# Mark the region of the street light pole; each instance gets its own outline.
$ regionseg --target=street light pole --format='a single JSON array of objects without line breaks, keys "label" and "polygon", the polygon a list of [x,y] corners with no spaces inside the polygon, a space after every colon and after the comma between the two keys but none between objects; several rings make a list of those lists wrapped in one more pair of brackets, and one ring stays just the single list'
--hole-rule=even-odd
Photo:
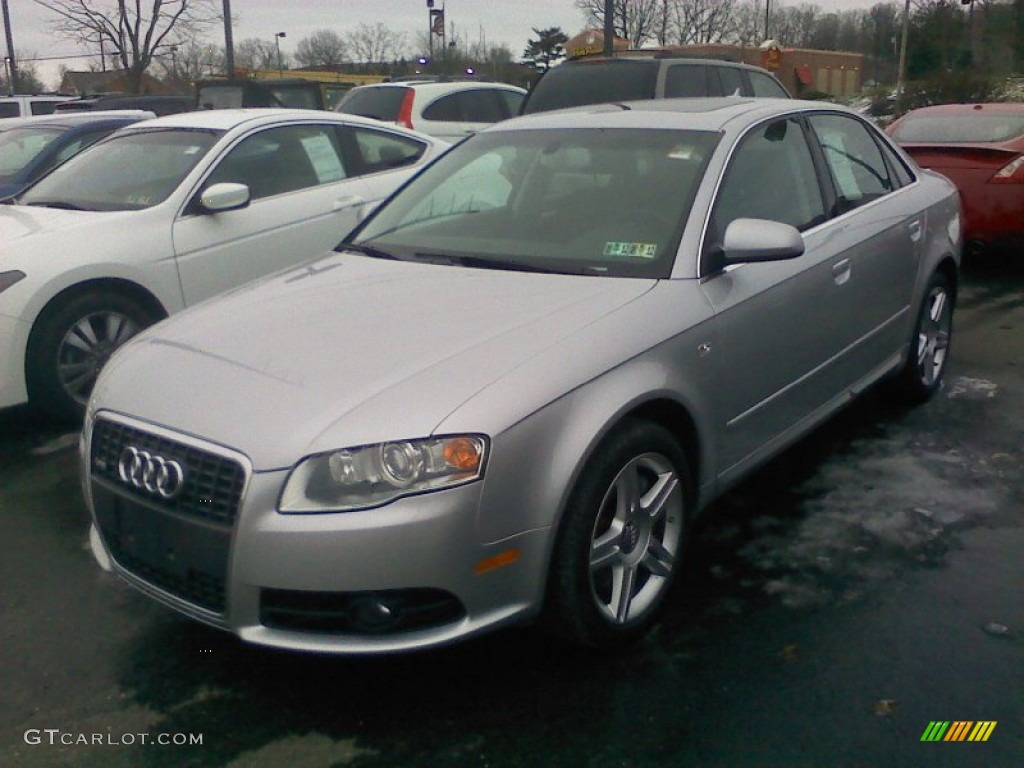
[{"label": "street light pole", "polygon": [[281,52],[280,47],[280,39],[286,37],[286,33],[282,31],[275,34],[275,38],[279,76],[282,74],[282,69],[283,69]]}]

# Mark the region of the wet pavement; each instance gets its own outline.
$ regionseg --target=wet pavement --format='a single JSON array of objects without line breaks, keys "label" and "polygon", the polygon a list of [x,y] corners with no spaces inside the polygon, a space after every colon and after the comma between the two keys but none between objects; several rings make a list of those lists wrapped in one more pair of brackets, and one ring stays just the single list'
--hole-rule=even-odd
[{"label": "wet pavement", "polygon": [[[176,616],[97,569],[87,549],[87,514],[80,496],[73,436],[19,408],[0,415],[0,766],[140,766],[323,767],[474,766],[659,767],[666,766],[1014,766],[1024,754],[1024,266],[1005,263],[968,272],[956,316],[953,357],[945,388],[931,404],[912,410],[895,408],[876,390],[721,500],[695,530],[684,576],[657,630],[636,647],[615,655],[581,653],[530,629],[507,631],[441,651],[373,659],[344,659],[261,650]],[[996,721],[986,742],[921,742],[930,721]]]}]

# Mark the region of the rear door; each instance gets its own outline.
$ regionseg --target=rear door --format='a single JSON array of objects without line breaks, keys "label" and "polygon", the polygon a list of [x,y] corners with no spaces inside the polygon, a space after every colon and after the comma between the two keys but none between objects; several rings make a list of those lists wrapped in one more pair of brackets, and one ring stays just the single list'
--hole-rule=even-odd
[{"label": "rear door", "polygon": [[835,309],[849,319],[842,338],[846,341],[844,365],[851,383],[872,370],[889,362],[910,335],[910,308],[927,220],[915,197],[902,191],[904,185],[896,171],[897,158],[878,138],[873,128],[854,116],[831,113],[810,116],[808,120],[819,145],[835,192],[834,230],[845,243],[843,260],[836,265],[837,277],[844,279],[847,289],[840,294]]}]

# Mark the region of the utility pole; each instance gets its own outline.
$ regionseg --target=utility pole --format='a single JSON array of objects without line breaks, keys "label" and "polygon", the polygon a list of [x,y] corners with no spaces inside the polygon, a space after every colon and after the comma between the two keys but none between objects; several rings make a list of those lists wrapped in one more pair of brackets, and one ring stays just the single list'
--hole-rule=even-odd
[{"label": "utility pole", "polygon": [[5,31],[7,54],[6,60],[8,72],[8,90],[10,95],[14,95],[16,91],[17,75],[17,67],[12,35],[8,5],[8,0],[2,0],[2,12]]},{"label": "utility pole", "polygon": [[230,0],[223,0],[223,10],[225,30],[226,73],[229,78],[234,78],[234,62],[233,39],[230,4]]},{"label": "utility pole", "polygon": [[603,43],[603,55],[609,58],[613,56],[614,48],[614,0],[605,0],[604,22]]}]

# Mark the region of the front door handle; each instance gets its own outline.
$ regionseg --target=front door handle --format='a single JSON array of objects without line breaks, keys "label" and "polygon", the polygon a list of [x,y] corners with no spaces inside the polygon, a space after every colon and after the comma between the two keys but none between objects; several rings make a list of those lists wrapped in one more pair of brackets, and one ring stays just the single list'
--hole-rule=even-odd
[{"label": "front door handle", "polygon": [[852,265],[850,259],[844,259],[833,265],[832,270],[833,279],[837,285],[843,285],[849,278],[851,273]]}]

